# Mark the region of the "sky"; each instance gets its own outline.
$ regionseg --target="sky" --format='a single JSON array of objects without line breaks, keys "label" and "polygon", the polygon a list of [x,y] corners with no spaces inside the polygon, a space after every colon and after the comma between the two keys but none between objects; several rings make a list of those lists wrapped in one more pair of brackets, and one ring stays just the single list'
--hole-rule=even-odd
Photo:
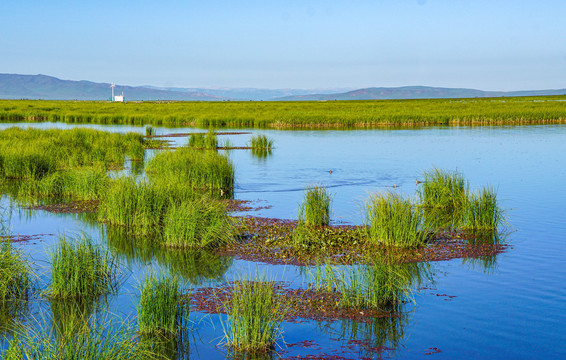
[{"label": "sky", "polygon": [[411,86],[417,85],[467,88],[486,90],[529,90],[566,88],[566,1],[449,0],[297,1],[293,0],[231,1],[138,1],[120,0],[114,1],[0,0],[0,73],[45,74],[68,80],[88,80],[96,82],[113,82],[123,85],[148,85],[174,87],[237,87],[315,89]]}]

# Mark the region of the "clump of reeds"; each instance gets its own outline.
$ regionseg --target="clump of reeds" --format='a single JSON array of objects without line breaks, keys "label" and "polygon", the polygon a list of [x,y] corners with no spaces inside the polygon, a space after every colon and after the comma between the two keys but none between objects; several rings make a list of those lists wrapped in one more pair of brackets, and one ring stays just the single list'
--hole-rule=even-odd
[{"label": "clump of reeds", "polygon": [[424,179],[419,189],[420,203],[424,206],[430,208],[440,208],[454,210],[462,209],[466,201],[467,194],[469,187],[469,183],[460,172],[451,172],[439,169],[423,172]]},{"label": "clump of reeds", "polygon": [[158,277],[154,275],[149,275],[143,284],[141,290],[140,300],[137,308],[139,331],[143,334],[177,334],[185,328],[187,328],[189,309],[186,299],[183,299],[178,278],[172,276],[166,277],[164,274]]},{"label": "clump of reeds", "polygon": [[45,176],[38,180],[30,179],[22,182],[18,190],[18,197],[29,200],[37,198],[52,198],[56,199],[71,198],[81,200],[99,200],[105,192],[109,181],[105,167],[90,167],[73,170],[67,170],[57,171]]},{"label": "clump of reeds", "polygon": [[57,331],[51,331],[46,329],[43,324],[36,324],[36,329],[29,327],[21,328],[10,342],[9,347],[4,353],[0,352],[4,360],[19,360],[23,359],[44,360],[62,359],[69,360],[73,359],[96,360],[140,360],[145,359],[150,360],[159,358],[157,355],[140,347],[130,326],[122,326],[116,330],[112,324],[100,325],[93,328],[85,326],[76,327],[74,332],[64,337]]},{"label": "clump of reeds", "polygon": [[16,249],[9,243],[0,240],[0,308],[10,308],[27,299],[30,292],[32,272],[30,267],[20,251]]},{"label": "clump of reeds", "polygon": [[146,172],[152,184],[165,183],[166,188],[171,183],[181,184],[185,188],[197,190],[207,190],[217,197],[221,194],[228,194],[233,191],[234,181],[234,172],[233,165],[227,156],[218,154],[210,151],[202,152],[187,148],[182,148],[174,151],[162,151],[149,161],[146,167]]},{"label": "clump of reeds", "polygon": [[492,188],[484,188],[476,193],[470,193],[464,208],[463,215],[463,223],[462,225],[466,230],[474,232],[483,231],[496,231],[503,220],[503,214],[498,204],[496,193]]},{"label": "clump of reeds", "polygon": [[154,127],[150,126],[146,126],[145,129],[145,133],[146,137],[150,137],[155,135],[156,132]]},{"label": "clump of reeds", "polygon": [[273,140],[264,135],[259,134],[261,135],[255,135],[250,138],[250,146],[252,149],[263,150],[271,150],[273,145]]},{"label": "clump of reeds", "polygon": [[227,343],[234,351],[251,353],[265,351],[272,349],[281,333],[279,327],[285,311],[277,298],[273,283],[260,281],[256,280],[250,281],[241,281],[237,282],[233,289],[232,297],[225,306],[229,319],[229,323],[225,328]]},{"label": "clump of reeds", "polygon": [[188,145],[190,147],[198,148],[199,149],[203,149],[214,150],[218,148],[218,141],[214,130],[210,130],[205,134],[203,133],[191,134],[189,138]]},{"label": "clump of reeds", "polygon": [[323,185],[315,185],[305,190],[304,199],[299,209],[299,222],[307,226],[324,226],[329,224],[330,220],[330,207],[331,199],[328,190]]},{"label": "clump of reeds", "polygon": [[226,212],[223,205],[217,201],[206,199],[200,199],[193,201],[186,201],[170,207],[165,215],[163,233],[164,245],[171,247],[211,247],[231,241],[234,233],[232,221]]},{"label": "clump of reeds", "polygon": [[51,255],[52,265],[52,284],[47,292],[54,298],[93,297],[109,293],[117,287],[117,274],[118,266],[114,258],[112,258],[108,251],[103,250],[93,244],[92,240],[83,234],[80,238],[70,241],[64,236],[60,238],[55,252]]},{"label": "clump of reeds", "polygon": [[151,232],[161,225],[173,194],[169,193],[165,188],[152,186],[146,181],[136,182],[135,178],[127,177],[123,177],[112,180],[109,185],[106,195],[101,201],[99,207],[99,218],[111,224],[127,227],[135,233],[144,234]]},{"label": "clump of reeds", "polygon": [[429,233],[428,225],[425,223],[423,214],[418,206],[415,205],[411,200],[393,192],[390,191],[383,194],[371,195],[365,204],[365,215],[369,238],[374,243],[388,246],[411,247],[417,247],[425,244]]}]

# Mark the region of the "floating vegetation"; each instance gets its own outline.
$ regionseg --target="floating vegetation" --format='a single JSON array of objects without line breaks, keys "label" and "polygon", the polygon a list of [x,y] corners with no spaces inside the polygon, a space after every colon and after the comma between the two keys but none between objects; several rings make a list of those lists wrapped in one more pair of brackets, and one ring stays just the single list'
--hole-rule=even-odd
[{"label": "floating vegetation", "polygon": [[92,298],[109,293],[116,289],[118,283],[117,278],[118,265],[115,260],[109,253],[95,246],[90,238],[84,235],[77,239],[73,239],[70,241],[64,236],[60,238],[55,252],[52,256],[52,284],[46,292],[54,298],[68,298],[81,297]]},{"label": "floating vegetation", "polygon": [[163,240],[164,245],[170,247],[189,247],[196,248],[215,247],[233,240],[234,227],[232,218],[228,217],[223,205],[217,201],[206,199],[189,201],[176,205],[171,206],[168,210],[164,219]]},{"label": "floating vegetation", "polygon": [[169,276],[161,275],[157,276],[152,274],[146,278],[141,288],[140,298],[137,310],[139,331],[143,334],[178,334],[188,328],[188,319],[189,309],[185,300],[181,295],[179,279],[174,276]]},{"label": "floating vegetation", "polygon": [[224,325],[227,344],[236,351],[249,353],[267,351],[274,348],[276,341],[281,335],[279,327],[284,316],[285,310],[282,305],[277,299],[273,283],[254,280],[238,281],[234,286],[231,298],[224,305],[229,316],[228,324]]},{"label": "floating vegetation", "polygon": [[396,246],[408,248],[422,246],[426,243],[430,230],[424,220],[424,216],[418,207],[409,199],[405,198],[398,194],[390,191],[383,194],[379,194],[371,195],[365,204],[366,220],[370,240],[376,244],[380,244],[388,246]]}]

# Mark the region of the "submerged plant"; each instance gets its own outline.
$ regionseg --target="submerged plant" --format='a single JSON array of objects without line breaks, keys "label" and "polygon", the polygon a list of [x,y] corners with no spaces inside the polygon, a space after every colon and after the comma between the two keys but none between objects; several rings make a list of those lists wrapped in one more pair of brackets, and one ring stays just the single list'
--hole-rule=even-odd
[{"label": "submerged plant", "polygon": [[55,253],[51,255],[52,265],[52,284],[47,292],[54,298],[93,297],[106,294],[114,290],[117,285],[117,278],[118,265],[115,260],[108,252],[94,245],[91,239],[84,234],[78,239],[74,239],[70,241],[64,236],[60,238]]},{"label": "submerged plant", "polygon": [[171,276],[167,277],[162,274],[158,277],[152,274],[146,278],[142,286],[139,304],[137,309],[139,330],[141,334],[177,334],[187,328],[189,309],[187,301],[181,294],[179,281],[177,277]]},{"label": "submerged plant", "polygon": [[324,226],[329,224],[330,220],[330,207],[331,199],[328,190],[323,185],[315,185],[305,190],[303,203],[301,205],[299,209],[299,222],[307,226]]},{"label": "submerged plant", "polygon": [[278,301],[273,283],[260,281],[255,280],[251,281],[240,281],[234,286],[231,299],[224,305],[229,316],[228,324],[225,328],[225,332],[227,343],[234,351],[250,353],[267,351],[273,348],[277,339],[281,334],[279,327],[284,315],[285,310],[283,309],[282,304]]},{"label": "submerged plant", "polygon": [[413,204],[411,200],[393,192],[388,192],[384,194],[373,195],[366,201],[365,208],[369,239],[374,243],[388,246],[411,247],[417,247],[425,244],[430,231],[427,224],[424,221],[424,217],[419,207]]}]

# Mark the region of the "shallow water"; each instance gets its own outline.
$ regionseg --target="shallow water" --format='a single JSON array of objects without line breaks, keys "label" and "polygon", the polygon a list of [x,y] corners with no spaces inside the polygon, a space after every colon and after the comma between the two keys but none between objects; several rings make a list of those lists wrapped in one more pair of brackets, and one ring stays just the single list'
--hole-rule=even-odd
[{"label": "shallow water", "polygon": [[[566,178],[566,125],[495,127],[451,127],[399,130],[313,131],[250,131],[265,134],[275,140],[275,149],[265,159],[259,159],[246,150],[229,151],[236,170],[235,198],[253,201],[254,206],[271,207],[250,213],[259,216],[295,219],[304,187],[320,182],[330,187],[334,221],[355,224],[363,223],[362,204],[368,193],[389,190],[414,195],[421,172],[434,167],[461,171],[470,181],[472,188],[490,184],[497,189],[512,231],[506,240],[513,247],[486,263],[462,259],[433,263],[434,282],[415,295],[416,305],[409,305],[406,314],[397,322],[398,336],[393,345],[371,332],[344,322],[318,323],[313,321],[283,324],[284,340],[288,345],[311,339],[310,346],[286,346],[281,342],[281,356],[329,354],[352,357],[419,359],[430,353],[430,357],[450,359],[484,358],[541,359],[566,357],[566,313],[564,309],[566,269],[563,265],[566,257],[566,193],[563,182]],[[19,245],[28,253],[42,273],[41,282],[45,288],[49,280],[48,252],[53,248],[59,233],[84,231],[105,244],[123,259],[128,276],[115,296],[109,298],[109,310],[120,318],[134,319],[139,284],[145,273],[154,269],[169,269],[186,275],[188,287],[217,282],[219,278],[237,279],[258,273],[299,286],[304,282],[299,267],[266,265],[239,260],[203,256],[185,261],[219,264],[192,275],[179,265],[181,261],[158,254],[133,254],[122,240],[107,239],[98,224],[88,224],[78,216],[21,211],[16,205],[10,211],[12,233],[24,235],[47,234],[37,240]],[[196,326],[191,343],[191,358],[224,358],[227,350],[221,345],[223,332],[217,316],[193,314]],[[356,340],[369,340],[374,344],[385,344],[396,349],[368,352]],[[116,131],[144,131],[142,127],[84,125]],[[244,146],[251,135],[224,135],[236,146]],[[186,128],[157,128],[157,134],[198,131]],[[31,124],[30,126],[67,128],[68,124]],[[385,323],[377,321],[374,329],[384,329]],[[173,138],[181,146],[187,139]],[[5,196],[1,203],[8,208],[9,201]]]}]

